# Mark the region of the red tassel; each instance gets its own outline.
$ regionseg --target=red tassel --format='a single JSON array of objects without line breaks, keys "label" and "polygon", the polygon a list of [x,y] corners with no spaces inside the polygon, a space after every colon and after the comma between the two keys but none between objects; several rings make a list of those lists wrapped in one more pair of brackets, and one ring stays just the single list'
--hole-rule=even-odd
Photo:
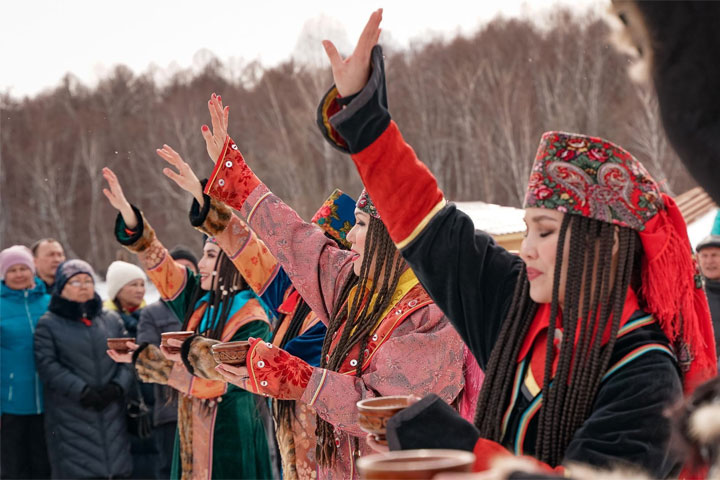
[{"label": "red tassel", "polygon": [[692,251],[687,234],[687,228],[679,209],[671,198],[663,194],[666,209],[661,211],[647,223],[640,236],[645,254],[642,267],[642,284],[641,293],[647,304],[649,312],[655,316],[669,340],[675,347],[680,365],[685,373],[685,389],[688,394],[700,383],[716,375],[717,367],[713,332],[709,309],[704,291],[695,285],[696,266],[692,259]]}]

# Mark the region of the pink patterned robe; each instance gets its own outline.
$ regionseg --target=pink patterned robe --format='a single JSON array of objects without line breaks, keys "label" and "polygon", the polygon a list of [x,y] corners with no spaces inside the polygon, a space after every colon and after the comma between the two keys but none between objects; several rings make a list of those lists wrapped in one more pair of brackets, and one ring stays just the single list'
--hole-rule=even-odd
[{"label": "pink patterned robe", "polygon": [[[334,426],[338,453],[332,468],[319,467],[319,478],[338,479],[359,478],[355,466],[355,458],[372,452],[364,440],[366,434],[358,427],[356,402],[367,397],[408,394],[425,395],[433,392],[450,404],[457,398],[463,387],[463,344],[448,320],[433,302],[416,309],[418,301],[411,299],[408,304],[400,305],[388,314],[376,331],[379,337],[368,343],[368,360],[360,377],[354,376],[354,368],[341,368],[342,373],[315,367],[300,400],[313,408],[324,419]],[[233,141],[228,141],[206,188],[206,193],[240,211],[250,225],[282,265],[297,290],[321,321],[328,323],[335,300],[352,271],[352,253],[337,248],[318,227],[304,222],[295,212],[240,166],[244,163]],[[359,451],[354,450],[355,437],[361,438]],[[347,358],[358,358],[352,354]]]}]

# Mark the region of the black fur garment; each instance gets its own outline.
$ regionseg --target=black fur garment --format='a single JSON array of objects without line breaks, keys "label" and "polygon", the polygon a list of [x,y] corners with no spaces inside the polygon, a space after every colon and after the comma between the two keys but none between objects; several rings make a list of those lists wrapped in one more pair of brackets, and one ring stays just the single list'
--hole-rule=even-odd
[{"label": "black fur garment", "polygon": [[658,96],[663,126],[670,142],[691,174],[716,202],[720,203],[720,2],[708,1],[643,1],[613,0],[614,14],[621,19],[625,30],[621,35],[626,47],[631,46],[641,59],[642,67],[635,70],[645,72],[654,85]]}]

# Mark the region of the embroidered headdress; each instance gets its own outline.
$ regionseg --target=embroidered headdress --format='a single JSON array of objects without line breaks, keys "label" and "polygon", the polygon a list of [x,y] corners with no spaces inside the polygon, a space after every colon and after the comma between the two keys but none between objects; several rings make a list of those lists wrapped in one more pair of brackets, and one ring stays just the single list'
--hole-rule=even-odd
[{"label": "embroidered headdress", "polygon": [[349,249],[352,245],[346,239],[347,233],[351,230],[354,225],[355,220],[354,213],[355,203],[352,198],[344,193],[339,189],[335,189],[312,218],[311,222],[319,226],[327,233]]},{"label": "embroidered headdress", "polygon": [[378,219],[381,219],[379,214],[368,193],[364,188],[358,199],[355,208],[369,215]]},{"label": "embroidered headdress", "polygon": [[657,183],[637,160],[624,149],[602,138],[559,132],[547,132],[542,136],[529,182],[524,207],[548,208],[571,214],[576,214],[630,228],[638,232],[644,252],[642,267],[642,295],[649,311],[660,323],[666,335],[676,348],[680,363],[685,371],[686,390],[690,391],[699,383],[715,375],[716,369],[714,338],[706,297],[697,278],[698,270],[693,260],[685,222],[675,202],[661,191]]}]

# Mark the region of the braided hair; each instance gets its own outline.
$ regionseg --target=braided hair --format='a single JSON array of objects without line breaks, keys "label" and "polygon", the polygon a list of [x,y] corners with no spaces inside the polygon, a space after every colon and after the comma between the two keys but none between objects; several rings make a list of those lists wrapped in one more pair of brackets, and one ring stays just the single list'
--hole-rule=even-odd
[{"label": "braided hair", "polygon": [[[320,367],[333,371],[338,371],[354,346],[359,345],[355,376],[361,376],[365,353],[369,338],[381,319],[383,312],[390,306],[401,275],[406,270],[406,263],[392,241],[386,228],[380,219],[370,216],[366,238],[363,260],[359,276],[351,273],[335,302],[322,349]],[[318,463],[324,467],[332,464],[336,455],[336,448],[333,426],[318,416],[316,430],[317,442],[316,455]],[[340,337],[331,353],[330,347],[334,337],[342,329]],[[354,288],[356,293],[352,299],[348,300]],[[370,273],[373,263],[375,268],[371,279]],[[376,301],[370,302],[374,296]]]},{"label": "braided hair", "polygon": [[[213,285],[204,315],[209,316],[206,329],[197,333],[207,338],[220,340],[225,326],[228,319],[235,295],[248,288],[246,281],[238,271],[232,262],[222,249],[219,249],[213,272],[215,276]],[[195,310],[194,306],[205,293],[198,281],[197,285],[190,296],[191,300],[185,314],[182,329],[187,330],[189,322]]]},{"label": "braided hair", "polygon": [[[575,432],[588,417],[602,378],[607,369],[617,337],[628,288],[638,291],[641,250],[639,239],[633,230],[578,215],[565,215],[559,231],[547,341],[544,376],[542,388],[543,404],[540,410],[535,450],[536,457],[554,467],[562,461],[564,452]],[[475,423],[482,437],[499,442],[503,441],[503,418],[509,402],[520,348],[539,306],[530,299],[527,275],[524,268],[518,279],[509,310],[489,359],[477,405]],[[562,323],[563,334],[554,382],[552,376],[554,337],[559,309],[560,278],[566,274]],[[562,259],[568,239],[568,261],[564,272]],[[616,238],[619,249],[613,261],[604,261],[613,256],[612,249]],[[602,345],[603,335],[609,331],[608,344]],[[580,327],[579,339],[575,339],[579,321]]]}]

